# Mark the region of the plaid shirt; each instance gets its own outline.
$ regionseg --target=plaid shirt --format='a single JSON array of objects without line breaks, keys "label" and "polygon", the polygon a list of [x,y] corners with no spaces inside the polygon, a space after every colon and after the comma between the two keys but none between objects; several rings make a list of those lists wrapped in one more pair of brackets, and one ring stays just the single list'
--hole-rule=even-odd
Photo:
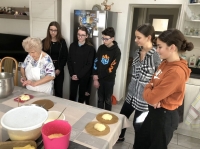
[{"label": "plaid shirt", "polygon": [[154,73],[161,62],[161,59],[160,59],[155,47],[154,47],[149,51],[147,52],[145,58],[141,62],[140,57],[140,51],[143,49],[140,49],[136,50],[134,55],[133,58],[133,64],[132,62],[133,69],[131,81],[129,84],[128,88],[128,92],[126,98],[126,102],[132,105],[134,109],[138,110],[139,111],[148,111],[148,105],[144,99],[143,98],[143,93],[145,85],[150,81]]}]

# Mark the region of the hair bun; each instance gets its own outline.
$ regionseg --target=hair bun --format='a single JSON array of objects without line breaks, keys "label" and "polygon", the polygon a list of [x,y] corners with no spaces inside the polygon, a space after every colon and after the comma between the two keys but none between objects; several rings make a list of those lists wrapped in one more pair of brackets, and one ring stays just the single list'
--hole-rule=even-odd
[{"label": "hair bun", "polygon": [[187,41],[185,40],[184,39],[181,46],[181,50],[186,51],[187,49],[186,50],[187,45]]},{"label": "hair bun", "polygon": [[182,51],[191,51],[194,47],[193,43],[191,42],[187,42],[187,40],[183,40],[181,48]]}]

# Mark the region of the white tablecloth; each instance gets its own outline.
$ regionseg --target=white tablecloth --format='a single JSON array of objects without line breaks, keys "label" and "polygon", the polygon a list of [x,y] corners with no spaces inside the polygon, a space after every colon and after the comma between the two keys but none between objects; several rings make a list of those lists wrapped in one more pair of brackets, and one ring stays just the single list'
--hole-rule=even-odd
[{"label": "white tablecloth", "polygon": [[[34,96],[34,98],[22,104],[30,104],[34,102],[35,101],[42,99],[48,99],[54,101],[54,105],[50,110],[62,111],[66,106],[66,110],[64,112],[67,121],[71,124],[72,128],[70,139],[72,141],[91,148],[96,149],[112,149],[113,146],[116,142],[120,133],[122,128],[125,128],[130,127],[130,123],[128,119],[123,115],[117,113],[111,112],[114,114],[119,118],[118,122],[114,124],[109,124],[110,129],[110,133],[104,136],[99,137],[93,136],[89,134],[85,131],[85,125],[90,122],[93,121],[97,121],[95,116],[99,113],[104,112],[106,111],[95,107],[75,102],[69,100],[48,95],[43,93],[35,92],[19,87],[15,87],[15,89],[12,94],[8,97],[4,99],[0,99],[0,119],[4,113],[13,108],[18,106],[17,102],[13,100],[20,95],[24,93],[29,94]],[[0,141],[6,141],[8,138],[7,131],[0,126]]]}]

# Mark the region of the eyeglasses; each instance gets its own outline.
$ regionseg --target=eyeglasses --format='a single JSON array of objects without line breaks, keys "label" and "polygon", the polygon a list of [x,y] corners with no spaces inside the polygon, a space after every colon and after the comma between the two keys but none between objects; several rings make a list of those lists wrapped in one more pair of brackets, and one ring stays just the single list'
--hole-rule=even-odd
[{"label": "eyeglasses", "polygon": [[77,34],[77,36],[81,37],[85,37],[86,35]]},{"label": "eyeglasses", "polygon": [[57,30],[50,29],[51,32],[57,32]]},{"label": "eyeglasses", "polygon": [[100,38],[104,41],[107,41],[112,38],[102,38],[104,37]]}]

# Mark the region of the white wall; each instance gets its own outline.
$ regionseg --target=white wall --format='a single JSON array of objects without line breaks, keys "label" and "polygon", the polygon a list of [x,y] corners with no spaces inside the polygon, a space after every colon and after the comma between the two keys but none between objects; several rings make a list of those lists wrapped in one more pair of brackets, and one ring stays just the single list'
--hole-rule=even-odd
[{"label": "white wall", "polygon": [[[4,33],[20,35],[24,35],[29,36],[30,34],[30,21],[28,20],[9,19],[0,18],[0,33]],[[0,7],[24,7],[24,6],[28,8],[29,6],[29,0],[0,0]]]},{"label": "white wall", "polygon": [[3,7],[24,7],[24,6],[28,7],[29,5],[29,0],[0,0],[0,6]]},{"label": "white wall", "polygon": [[[116,81],[114,89],[114,95],[116,96],[117,100],[119,100],[124,97],[125,97],[125,89],[127,72],[128,58],[129,54],[130,36],[126,36],[129,35],[131,32],[131,27],[129,22],[132,14],[131,13],[131,4],[135,5],[140,4],[150,4],[148,5],[157,4],[182,4],[186,2],[186,0],[147,0],[123,0],[125,1],[117,0],[108,1],[108,5],[109,4],[113,2],[114,4],[111,9],[112,11],[119,12],[118,16],[116,36],[116,40],[121,46],[121,50],[122,54],[121,61],[119,67],[117,71]],[[94,4],[101,4],[102,2],[102,0],[96,0],[90,1],[92,0],[86,0],[87,3],[86,8],[87,9],[91,9]],[[103,10],[103,5],[102,8]]]}]

